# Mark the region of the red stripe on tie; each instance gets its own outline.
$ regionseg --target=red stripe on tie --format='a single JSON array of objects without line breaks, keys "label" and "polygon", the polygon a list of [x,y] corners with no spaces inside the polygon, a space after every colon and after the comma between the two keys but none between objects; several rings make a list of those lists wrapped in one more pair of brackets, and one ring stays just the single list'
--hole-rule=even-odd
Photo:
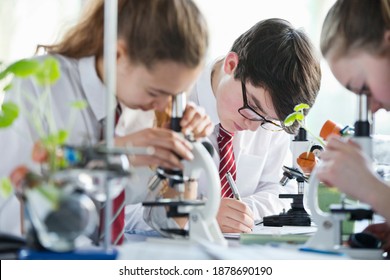
[{"label": "red stripe on tie", "polygon": [[221,182],[221,197],[233,198],[233,194],[226,177],[226,173],[229,171],[235,181],[236,179],[236,167],[233,149],[233,138],[234,134],[227,131],[223,128],[220,123],[219,130],[219,134],[217,139],[218,143],[220,159],[219,170],[219,174]]}]

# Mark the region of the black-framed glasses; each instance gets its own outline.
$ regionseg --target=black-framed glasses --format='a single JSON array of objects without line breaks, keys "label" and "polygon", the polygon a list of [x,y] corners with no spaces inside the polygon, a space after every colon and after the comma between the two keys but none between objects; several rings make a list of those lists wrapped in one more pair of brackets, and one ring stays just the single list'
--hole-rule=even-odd
[{"label": "black-framed glasses", "polygon": [[248,103],[245,83],[241,80],[243,99],[243,106],[237,110],[239,111],[238,112],[245,118],[252,121],[257,121],[261,122],[261,127],[264,129],[272,131],[280,131],[284,129],[282,125],[280,123],[266,119],[266,118],[254,110]]}]

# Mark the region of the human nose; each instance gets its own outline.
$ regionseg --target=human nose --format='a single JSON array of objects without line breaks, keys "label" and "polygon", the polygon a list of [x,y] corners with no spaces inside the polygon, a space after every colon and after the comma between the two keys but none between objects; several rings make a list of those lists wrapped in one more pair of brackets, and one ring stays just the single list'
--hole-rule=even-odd
[{"label": "human nose", "polygon": [[153,110],[159,111],[160,112],[164,111],[167,107],[168,105],[169,99],[166,99],[162,100],[154,100],[152,103]]}]

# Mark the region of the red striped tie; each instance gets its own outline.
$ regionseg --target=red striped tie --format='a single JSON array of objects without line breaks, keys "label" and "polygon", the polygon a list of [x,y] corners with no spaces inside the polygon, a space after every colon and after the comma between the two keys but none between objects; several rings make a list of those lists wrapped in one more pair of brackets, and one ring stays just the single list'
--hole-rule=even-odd
[{"label": "red striped tie", "polygon": [[[120,194],[113,200],[112,205],[113,211],[111,223],[111,243],[115,245],[120,245],[123,243],[124,239],[125,214],[125,208],[124,210],[125,202],[125,192],[123,189]],[[99,231],[100,235],[100,241],[104,236],[104,208],[102,208],[100,212],[100,227]],[[122,111],[120,106],[118,102],[115,114],[115,127],[118,122]]]},{"label": "red striped tie", "polygon": [[219,174],[221,182],[221,197],[233,198],[233,194],[231,189],[229,186],[228,181],[225,174],[229,171],[235,181],[236,179],[236,167],[233,149],[233,139],[234,133],[230,133],[223,128],[221,123],[219,129],[218,144],[220,157]]}]

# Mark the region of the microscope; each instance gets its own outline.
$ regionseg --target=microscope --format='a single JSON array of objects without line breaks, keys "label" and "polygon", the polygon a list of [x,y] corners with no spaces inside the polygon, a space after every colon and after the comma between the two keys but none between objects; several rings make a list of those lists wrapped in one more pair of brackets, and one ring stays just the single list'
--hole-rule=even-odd
[{"label": "microscope", "polygon": [[285,186],[289,180],[295,179],[298,185],[298,194],[280,194],[279,198],[283,199],[288,198],[292,198],[291,208],[286,212],[284,211],[278,215],[275,215],[264,217],[263,222],[263,226],[274,226],[278,227],[285,226],[311,226],[311,220],[303,205],[304,186],[308,181],[308,177],[301,170],[301,169],[297,163],[298,156],[309,150],[312,152],[316,149],[322,149],[322,147],[318,145],[314,145],[310,147],[311,143],[307,138],[306,130],[302,127],[300,127],[298,133],[292,142],[293,167],[283,166],[283,176],[279,183],[283,186]]},{"label": "microscope", "polygon": [[[143,206],[150,207],[152,212],[154,207],[163,207],[168,219],[180,217],[184,217],[188,218],[188,229],[172,228],[157,228],[156,230],[162,235],[166,237],[170,237],[176,240],[187,240],[198,243],[206,241],[221,245],[226,246],[227,242],[223,236],[216,220],[216,216],[219,208],[220,200],[220,184],[218,172],[211,155],[213,148],[208,142],[203,143],[192,140],[194,160],[188,161],[184,161],[184,170],[170,170],[158,167],[155,174],[149,184],[149,196],[150,200],[143,202]],[[187,186],[192,182],[196,182],[203,171],[208,181],[210,186],[207,199],[186,199],[184,196]],[[173,97],[172,104],[171,129],[181,134],[180,121],[184,113],[186,102],[186,96],[184,92]],[[164,198],[161,194],[161,190],[168,181],[168,188],[172,188],[176,190],[177,196],[172,198]]]},{"label": "microscope", "polygon": [[[381,244],[374,236],[363,233],[352,234],[348,241],[350,246],[344,245],[343,235],[343,221],[372,220],[374,214],[371,208],[366,204],[349,205],[343,202],[339,205],[330,205],[330,212],[324,212],[319,208],[318,201],[318,188],[320,183],[317,177],[318,167],[316,167],[310,176],[309,185],[305,194],[308,208],[311,213],[313,221],[318,227],[317,232],[307,241],[306,246],[315,249],[339,252],[345,253],[353,258],[370,259],[381,259],[383,252],[380,248]],[[368,101],[368,97],[361,93],[358,97],[358,119],[355,123],[353,140],[360,145],[363,150],[368,156],[372,157],[372,139],[370,133],[370,122],[369,118],[370,114]]]},{"label": "microscope", "polygon": [[[97,247],[87,246],[88,249],[80,249],[78,245],[80,238],[91,241],[97,246],[100,242],[99,237],[96,233],[99,226],[99,214],[101,205],[117,197],[129,182],[131,171],[126,153],[143,152],[132,149],[113,148],[109,150],[102,146],[65,146],[57,147],[57,155],[61,156],[61,160],[66,163],[67,167],[53,172],[45,172],[39,175],[29,171],[23,180],[19,196],[23,199],[27,226],[26,249],[22,250],[19,256],[23,259],[84,259],[115,259],[117,254],[116,250],[102,250]],[[105,217],[105,223],[110,224],[110,217]]]}]

